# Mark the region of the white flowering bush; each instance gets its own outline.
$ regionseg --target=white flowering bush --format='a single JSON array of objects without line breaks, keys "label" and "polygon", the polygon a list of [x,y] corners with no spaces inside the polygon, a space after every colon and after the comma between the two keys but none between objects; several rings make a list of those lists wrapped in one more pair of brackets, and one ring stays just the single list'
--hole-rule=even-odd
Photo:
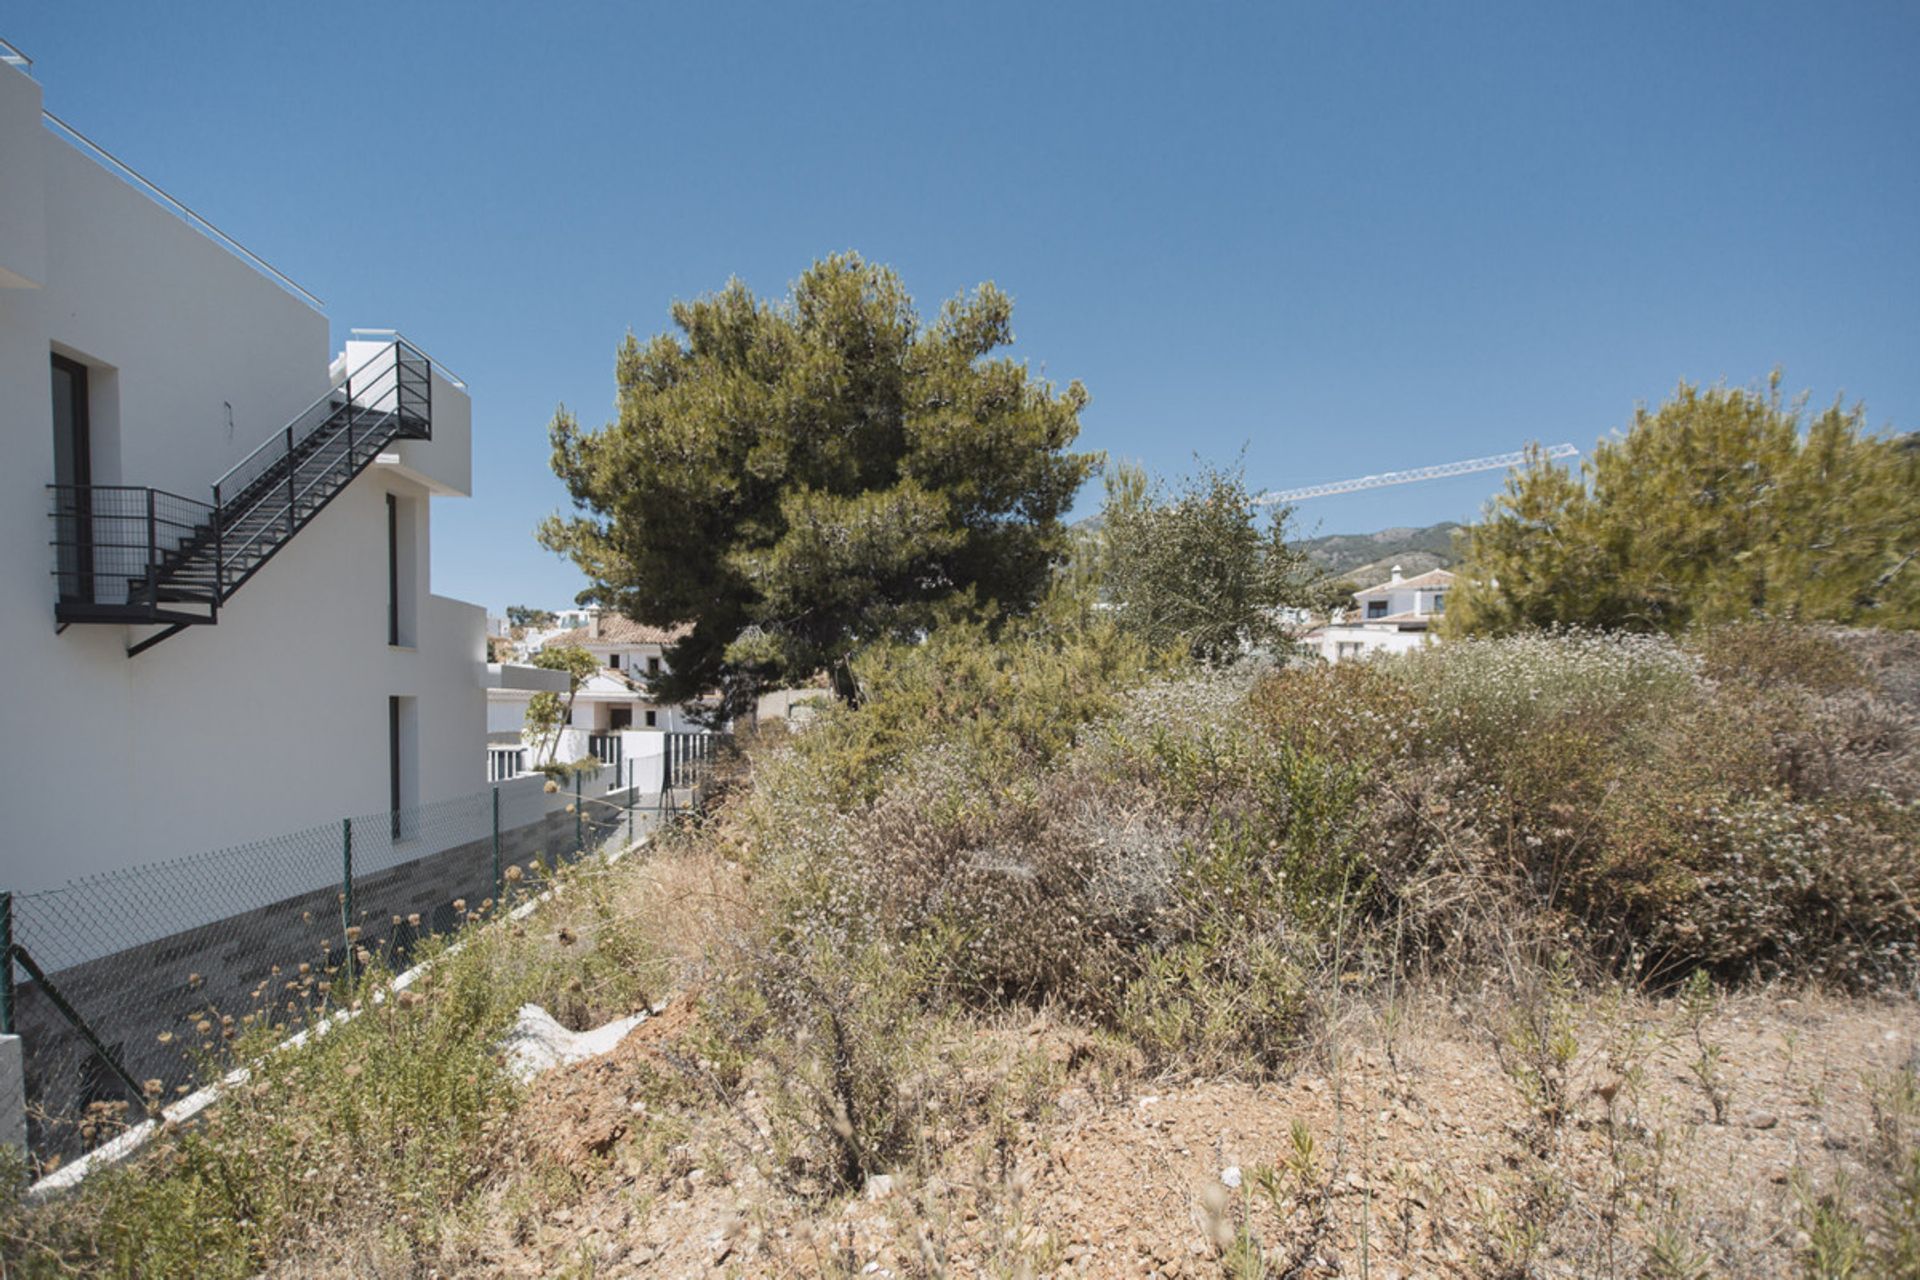
[{"label": "white flowering bush", "polygon": [[1392,918],[1414,945],[1471,961],[1476,950],[1524,935],[1549,945],[1573,944],[1602,965],[1679,973],[1704,965],[1728,977],[1795,973],[1862,985],[1911,974],[1920,924],[1908,906],[1920,891],[1919,749],[1914,717],[1829,634],[1769,625],[1703,634],[1689,640],[1571,633],[1450,644],[1357,671],[1293,670],[1271,678],[1249,704],[1267,732],[1283,742],[1325,741],[1368,767],[1367,830],[1355,840],[1368,865],[1364,909],[1376,919]]}]

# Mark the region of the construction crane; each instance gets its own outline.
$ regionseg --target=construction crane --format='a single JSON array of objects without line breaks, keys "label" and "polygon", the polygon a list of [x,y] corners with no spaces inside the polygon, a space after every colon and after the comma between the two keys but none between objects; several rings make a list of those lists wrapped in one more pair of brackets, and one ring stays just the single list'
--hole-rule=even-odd
[{"label": "construction crane", "polygon": [[[1387,486],[1508,468],[1524,463],[1529,456],[1527,450],[1407,470],[1388,472],[1324,484],[1264,492],[1251,500],[1257,505],[1272,505]],[[1580,451],[1571,444],[1563,443],[1539,450],[1539,455],[1546,459],[1560,459],[1577,456]]]}]

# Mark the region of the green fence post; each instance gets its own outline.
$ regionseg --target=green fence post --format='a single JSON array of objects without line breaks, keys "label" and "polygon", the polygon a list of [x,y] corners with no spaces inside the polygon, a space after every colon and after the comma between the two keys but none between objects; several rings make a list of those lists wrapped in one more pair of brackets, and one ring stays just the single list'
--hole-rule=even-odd
[{"label": "green fence post", "polygon": [[492,790],[492,852],[494,895],[496,903],[501,901],[504,885],[501,858],[500,795],[500,788],[496,785]]},{"label": "green fence post", "polygon": [[353,910],[352,889],[352,818],[342,818],[343,844],[343,870],[341,908],[345,965],[349,983],[353,980],[354,971],[354,940],[351,935]]},{"label": "green fence post", "polygon": [[14,995],[13,922],[13,896],[10,892],[0,892],[0,971],[0,1012],[0,1034],[15,1035]]},{"label": "green fence post", "polygon": [[582,791],[582,772],[576,771],[574,775],[574,784],[575,798],[574,805],[576,832],[576,855],[584,853]]}]

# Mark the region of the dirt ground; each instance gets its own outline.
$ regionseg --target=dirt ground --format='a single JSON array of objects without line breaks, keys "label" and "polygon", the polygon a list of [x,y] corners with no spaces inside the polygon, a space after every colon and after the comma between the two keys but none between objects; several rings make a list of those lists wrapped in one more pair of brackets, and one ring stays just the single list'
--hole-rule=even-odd
[{"label": "dirt ground", "polygon": [[544,1180],[499,1189],[494,1227],[479,1233],[455,1271],[498,1276],[1374,1276],[1799,1274],[1806,1204],[1840,1179],[1857,1180],[1872,1131],[1873,1084],[1920,1054],[1920,1016],[1911,1002],[1772,992],[1739,995],[1690,1020],[1681,1002],[1583,997],[1561,1012],[1570,1040],[1562,1114],[1541,1103],[1514,1051],[1513,1012],[1440,1005],[1354,1008],[1309,1069],[1279,1082],[1151,1082],[1112,1071],[1073,1029],[1048,1021],[980,1032],[1048,1065],[1045,1097],[1019,1117],[950,1130],[929,1120],[919,1177],[903,1169],[854,1196],[810,1200],[774,1182],[750,1108],[668,1123],[646,1101],[649,1074],[691,1068],[675,1046],[694,1018],[685,1000],[637,1029],[611,1055],[554,1072],[539,1083],[519,1125]]}]

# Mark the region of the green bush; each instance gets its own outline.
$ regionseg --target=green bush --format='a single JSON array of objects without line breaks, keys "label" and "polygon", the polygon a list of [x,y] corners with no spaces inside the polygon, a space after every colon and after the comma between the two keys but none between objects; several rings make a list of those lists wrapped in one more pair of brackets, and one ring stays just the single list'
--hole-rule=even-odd
[{"label": "green bush", "polygon": [[[1682,644],[1658,638],[1561,634],[1451,643],[1349,674],[1337,668],[1284,672],[1257,688],[1248,705],[1261,729],[1279,741],[1333,740],[1368,770],[1367,832],[1355,838],[1370,867],[1366,908],[1376,919],[1397,918],[1423,946],[1452,945],[1464,961],[1476,947],[1508,939],[1517,919],[1541,936],[1572,936],[1597,963],[1681,973],[1703,964],[1728,977],[1792,973],[1865,984],[1909,973],[1920,936],[1915,806],[1920,746],[1912,715],[1885,696],[1832,635],[1769,625],[1707,632]],[[1351,729],[1324,729],[1328,708],[1345,704],[1366,727],[1362,746]]]},{"label": "green bush", "polygon": [[1160,1069],[1271,1072],[1314,1035],[1331,976],[1359,968],[1460,967],[1563,951],[1591,966],[1663,980],[1703,966],[1726,978],[1790,974],[1864,985],[1911,973],[1920,935],[1914,721],[1828,636],[1745,630],[1689,640],[1568,634],[1460,642],[1372,663],[1155,674],[1153,662],[1110,633],[996,643],[961,632],[871,660],[867,705],[832,716],[760,772],[744,820],[758,912],[773,923],[768,946],[882,947],[916,955],[923,1006],[1056,1005],[1131,1037]]}]

